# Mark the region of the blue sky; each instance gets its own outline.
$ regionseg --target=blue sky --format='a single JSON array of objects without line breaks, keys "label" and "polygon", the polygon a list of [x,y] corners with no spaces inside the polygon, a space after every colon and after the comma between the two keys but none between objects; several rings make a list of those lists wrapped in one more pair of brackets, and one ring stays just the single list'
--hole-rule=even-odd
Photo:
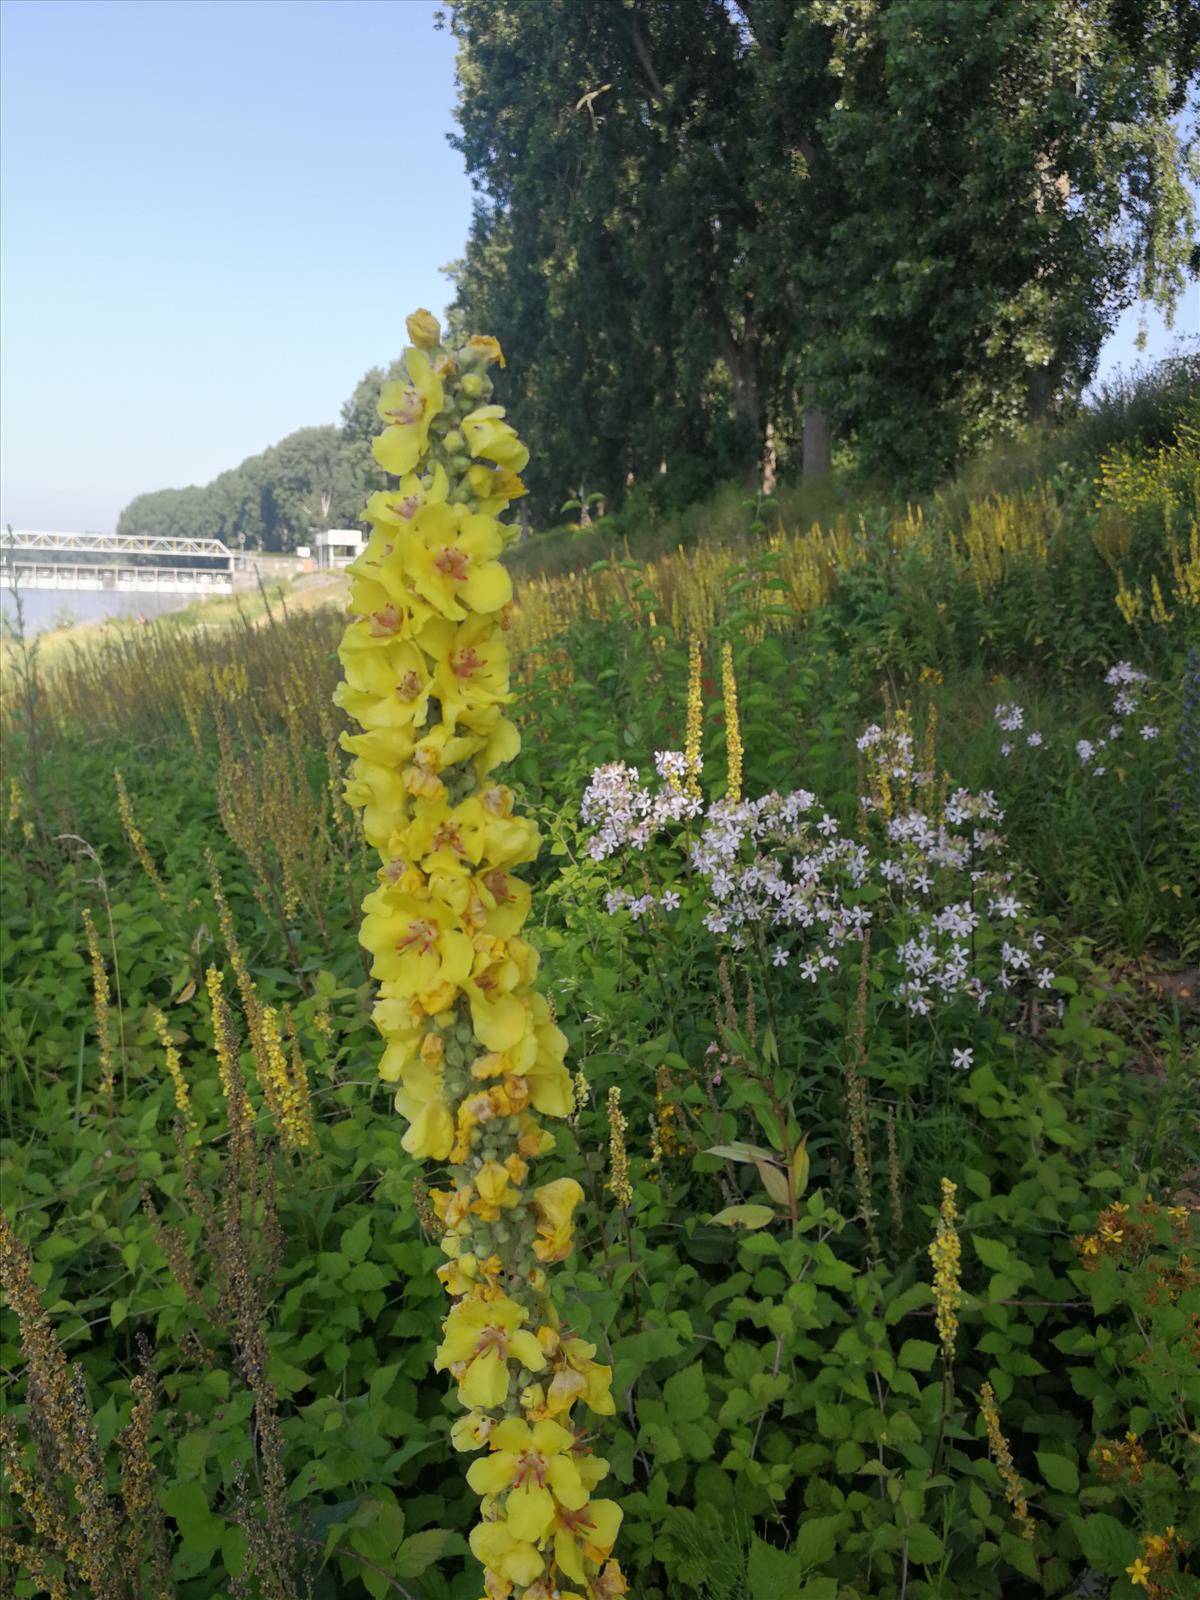
[{"label": "blue sky", "polygon": [[405,341],[404,314],[422,304],[441,312],[449,287],[437,269],[463,252],[472,200],[461,160],[446,142],[454,100],[453,39],[434,28],[435,3],[408,0],[7,0],[2,9],[0,183],[3,207],[2,503],[0,519],[24,528],[111,528],[122,505],[139,490],[204,481],[302,425],[338,421],[339,408],[365,370],[398,354]]},{"label": "blue sky", "polygon": [[[365,370],[399,353],[405,313],[420,304],[441,312],[449,289],[438,268],[462,253],[470,217],[470,189],[459,158],[446,143],[454,100],[453,39],[434,28],[435,0],[5,0],[0,11],[2,274],[0,281],[0,523],[43,529],[110,529],[125,501],[144,490],[206,481],[300,426],[337,420],[340,406]],[[1133,311],[1106,348],[1104,368],[1137,361]],[[1192,285],[1176,330],[1200,329],[1200,289]],[[1149,356],[1172,341],[1151,316]]]}]

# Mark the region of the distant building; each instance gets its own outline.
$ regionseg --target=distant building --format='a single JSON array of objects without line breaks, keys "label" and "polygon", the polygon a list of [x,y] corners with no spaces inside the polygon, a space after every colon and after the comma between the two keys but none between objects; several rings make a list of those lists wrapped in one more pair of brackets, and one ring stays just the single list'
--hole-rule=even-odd
[{"label": "distant building", "polygon": [[318,532],[315,538],[318,567],[324,569],[339,569],[347,566],[360,555],[365,548],[365,541],[359,529],[332,529]]}]

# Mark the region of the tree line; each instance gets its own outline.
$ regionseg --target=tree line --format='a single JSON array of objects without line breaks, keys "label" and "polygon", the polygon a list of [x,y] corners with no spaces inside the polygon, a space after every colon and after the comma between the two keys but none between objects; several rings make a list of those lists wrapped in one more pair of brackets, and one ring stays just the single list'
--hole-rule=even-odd
[{"label": "tree line", "polygon": [[[452,323],[498,334],[514,378],[500,393],[532,451],[529,504],[539,525],[556,520],[564,497],[601,493],[612,506],[633,484],[680,504],[724,477],[769,485],[776,471],[822,473],[838,440],[868,475],[919,489],[979,445],[1077,403],[1117,316],[1138,296],[1169,309],[1200,264],[1190,183],[1200,179],[1195,101],[1200,12],[1194,0],[450,0],[442,20],[457,38],[457,146],[476,191],[465,255],[453,267]],[[335,426],[302,429],[203,487],[140,495],[121,513],[119,532],[201,532],[235,544],[287,550],[323,526],[354,525],[381,476],[369,453],[376,390],[397,363],[365,375]]]},{"label": "tree line", "polygon": [[569,484],[618,495],[629,482],[673,481],[683,497],[717,477],[826,467],[832,439],[847,441],[864,471],[913,486],[942,474],[966,451],[1076,400],[1119,313],[1138,295],[1170,307],[1199,261],[1187,176],[1197,177],[1195,103],[1200,7],[1188,0],[453,0],[446,19],[458,42],[458,145],[477,191],[466,255],[455,267],[457,316],[500,332],[517,376],[508,399],[532,453],[530,487],[543,517]]},{"label": "tree line", "polygon": [[366,373],[341,409],[341,424],[302,428],[205,485],[148,492],[135,497],[121,512],[116,532],[141,536],[171,535],[222,539],[229,547],[286,551],[308,542],[317,529],[359,526],[365,501],[373,491],[386,485],[387,479],[372,457],[370,442],[378,427],[376,403],[381,383],[400,374],[399,357],[386,368],[376,367]]}]

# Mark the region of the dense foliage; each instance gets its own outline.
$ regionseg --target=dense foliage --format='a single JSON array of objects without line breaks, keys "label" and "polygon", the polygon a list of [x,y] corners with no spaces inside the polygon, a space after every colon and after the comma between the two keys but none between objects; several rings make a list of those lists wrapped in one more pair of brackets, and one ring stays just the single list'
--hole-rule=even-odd
[{"label": "dense foliage", "polygon": [[783,454],[795,470],[803,431],[807,466],[821,467],[829,429],[856,444],[861,466],[910,486],[940,476],[963,451],[1077,394],[1118,311],[1138,292],[1170,304],[1192,259],[1189,134],[1179,119],[1200,46],[1195,7],[1170,0],[1079,6],[1075,0],[627,0],[454,0],[449,17],[459,43],[459,145],[479,193],[472,234],[457,273],[459,306],[468,321],[502,328],[522,384],[514,413],[533,450],[532,492],[540,521],[580,482],[613,498],[666,467],[681,504],[703,483]]},{"label": "dense foliage", "polygon": [[[576,1255],[561,1268],[572,1330],[612,1364],[616,1416],[598,1420],[632,1593],[682,1600],[1200,1594],[1200,1188],[1197,957],[1200,952],[1200,467],[1194,430],[1157,412],[1145,443],[1098,417],[1093,471],[1008,499],[947,492],[908,548],[869,528],[878,564],[833,525],[810,556],[829,581],[784,581],[765,532],[722,567],[662,574],[611,562],[578,606],[571,586],[522,585],[512,635],[523,746],[512,783],[546,841],[530,879],[544,990],[569,1041],[579,1106],[542,1165],[584,1188]],[[414,1600],[479,1600],[480,1577],[465,1540],[478,1506],[446,1438],[455,1403],[430,1371],[444,1312],[437,1219],[382,1082],[356,909],[374,868],[340,790],[334,615],[275,615],[264,624],[187,637],[153,630],[45,674],[27,653],[5,683],[2,1185],[4,1554],[18,1596],[402,1595]],[[789,911],[781,923],[766,908],[781,881]]]}]

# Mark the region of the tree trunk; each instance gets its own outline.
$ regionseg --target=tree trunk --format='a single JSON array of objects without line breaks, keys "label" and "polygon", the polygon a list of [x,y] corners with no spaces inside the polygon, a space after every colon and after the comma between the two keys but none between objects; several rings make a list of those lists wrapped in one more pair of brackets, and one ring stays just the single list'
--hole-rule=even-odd
[{"label": "tree trunk", "polygon": [[831,469],[831,439],[828,415],[822,411],[806,409],[803,419],[803,452],[802,465],[803,475],[806,480],[827,476]]},{"label": "tree trunk", "polygon": [[[750,332],[740,341],[735,337],[728,321],[720,311],[714,308],[714,323],[719,353],[729,372],[735,416],[746,418],[752,426],[752,437],[761,444],[763,432],[756,365],[753,356],[753,338]],[[757,445],[745,469],[745,485],[752,491],[757,491],[761,483],[762,463],[761,449]]]},{"label": "tree trunk", "polygon": [[773,421],[768,421],[765,428],[764,447],[762,463],[761,484],[762,493],[766,496],[774,495],[777,479],[777,456]]}]

